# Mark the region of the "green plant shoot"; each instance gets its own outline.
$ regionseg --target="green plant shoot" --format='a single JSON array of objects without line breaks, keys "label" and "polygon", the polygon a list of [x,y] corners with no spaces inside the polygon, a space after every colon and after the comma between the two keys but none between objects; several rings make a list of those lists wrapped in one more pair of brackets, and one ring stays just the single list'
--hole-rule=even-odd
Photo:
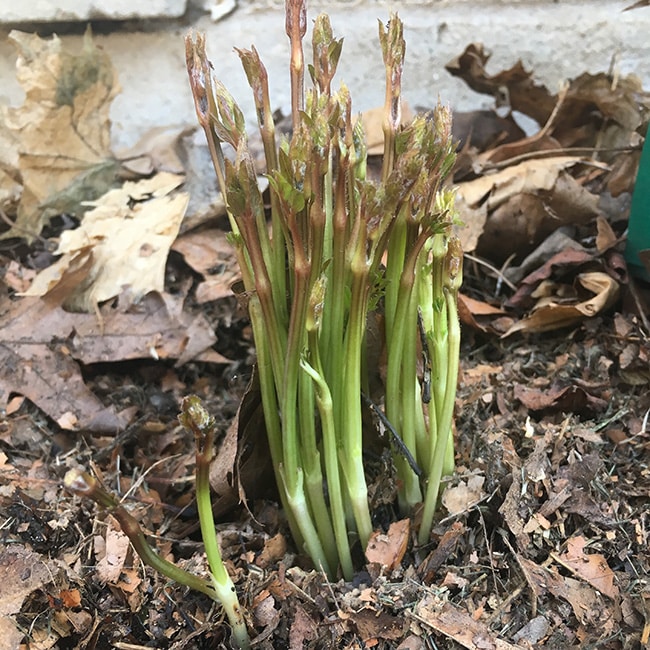
[{"label": "green plant shoot", "polygon": [[[443,184],[455,160],[450,111],[442,107],[405,125],[401,118],[401,81],[405,52],[402,22],[395,14],[378,32],[386,70],[383,165],[380,179],[369,178],[363,123],[354,113],[348,88],[332,84],[342,50],[326,15],[317,16],[313,27],[311,64],[306,65],[303,44],[307,24],[305,0],[286,0],[286,29],[291,48],[289,68],[293,126],[290,138],[278,135],[273,122],[267,73],[256,49],[237,50],[252,89],[266,162],[269,198],[265,204],[248,143],[243,114],[223,84],[213,77],[203,36],[186,38],[187,67],[199,122],[204,129],[232,228],[231,238],[241,270],[257,352],[257,365],[266,431],[281,499],[296,542],[330,578],[353,576],[352,547],[357,540],[364,549],[373,531],[364,463],[364,410],[369,402],[381,409],[399,443],[392,446],[399,479],[399,503],[409,515],[421,506],[420,544],[428,541],[443,476],[453,471],[453,417],[460,337],[456,301],[461,278],[462,252],[450,229],[455,218],[454,192]],[[386,361],[384,388],[378,393],[369,391],[378,368],[368,368],[369,351],[368,322],[379,323]],[[227,144],[233,154],[223,154]]]}]

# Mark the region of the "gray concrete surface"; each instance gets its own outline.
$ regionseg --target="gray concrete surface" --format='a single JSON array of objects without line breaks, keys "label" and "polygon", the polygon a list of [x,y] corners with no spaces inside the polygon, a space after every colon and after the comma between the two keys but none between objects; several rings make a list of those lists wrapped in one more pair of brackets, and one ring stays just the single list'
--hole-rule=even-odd
[{"label": "gray concrete surface", "polygon": [[158,17],[177,18],[185,14],[187,7],[187,0],[148,0],[144,2],[135,2],[131,0],[60,0],[56,2],[45,0],[4,0],[0,5],[0,23],[35,22],[85,21],[102,19],[109,20],[125,20],[139,17],[144,18]]},{"label": "gray concrete surface", "polygon": [[[323,9],[329,13],[336,34],[346,38],[338,77],[350,87],[355,108],[360,111],[383,103],[383,68],[377,37],[377,19],[386,20],[390,10],[398,10],[405,24],[407,58],[404,76],[404,96],[411,105],[432,105],[438,97],[461,111],[490,105],[491,99],[473,93],[460,81],[447,74],[443,66],[473,41],[482,42],[493,54],[487,69],[495,72],[520,60],[554,91],[563,80],[587,71],[596,72],[609,69],[613,61],[622,74],[637,73],[650,88],[650,8],[621,12],[632,0],[546,1],[453,0],[386,2],[367,0],[335,1],[310,3],[309,12],[312,19]],[[151,126],[194,123],[195,118],[184,65],[183,36],[190,28],[206,32],[209,51],[218,76],[225,82],[252,120],[252,102],[234,47],[256,45],[269,71],[273,105],[288,110],[287,38],[284,33],[283,3],[272,0],[266,2],[240,0],[238,8],[217,23],[210,21],[209,6],[193,5],[182,20],[100,25],[95,40],[112,57],[123,89],[112,108],[114,146],[119,147],[130,145]],[[0,31],[0,102],[18,104],[22,94],[14,76],[15,53],[5,31]],[[56,28],[69,48],[80,48],[82,28],[63,25]]]}]

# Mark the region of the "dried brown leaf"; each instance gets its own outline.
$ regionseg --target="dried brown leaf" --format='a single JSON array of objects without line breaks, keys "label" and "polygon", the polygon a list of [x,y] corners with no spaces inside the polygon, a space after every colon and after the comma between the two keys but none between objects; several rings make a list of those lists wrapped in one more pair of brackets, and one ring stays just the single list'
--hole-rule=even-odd
[{"label": "dried brown leaf", "polygon": [[445,489],[442,496],[442,503],[451,515],[455,515],[465,511],[475,505],[486,496],[483,487],[485,480],[485,476],[474,475],[469,477],[466,482],[462,480],[456,485]]},{"label": "dried brown leaf", "polygon": [[536,83],[533,78],[532,73],[526,71],[520,60],[511,68],[493,75],[489,75],[485,68],[489,58],[482,45],[478,43],[469,44],[463,53],[448,63],[445,67],[450,74],[462,78],[474,91],[495,97],[499,101],[503,101],[504,87],[508,95],[507,99],[511,108],[530,116],[541,125],[545,124],[555,107],[556,99],[544,86]]},{"label": "dried brown leaf", "polygon": [[434,594],[429,594],[416,605],[415,612],[418,619],[424,626],[432,629],[455,641],[464,647],[473,650],[519,650],[520,646],[511,644],[492,633],[486,624],[473,618],[468,612],[449,602],[444,601]]},{"label": "dried brown leaf", "polygon": [[101,323],[96,315],[67,312],[38,298],[24,298],[15,302],[6,298],[0,305],[0,402],[5,404],[12,393],[23,394],[65,429],[86,429],[93,431],[115,432],[123,428],[133,414],[128,411],[120,414],[106,406],[86,387],[77,361],[87,364],[128,359],[153,358],[177,359],[177,366],[197,357],[217,340],[204,315],[193,316],[183,311],[183,298],[149,293],[142,302],[125,313],[109,306],[100,313]]},{"label": "dried brown leaf", "polygon": [[513,318],[506,318],[506,312],[485,302],[474,299],[464,294],[459,293],[458,300],[458,311],[459,317],[462,323],[482,332],[490,332],[499,335],[503,334],[508,328],[512,326]]},{"label": "dried brown leaf", "polygon": [[99,580],[105,583],[114,584],[118,584],[130,547],[130,542],[128,538],[119,528],[111,516],[108,520],[108,524],[104,535],[99,535],[94,538],[94,550],[96,561],[96,573]]},{"label": "dried brown leaf", "polygon": [[191,268],[205,277],[204,281],[197,287],[195,297],[199,304],[233,296],[232,284],[241,279],[234,249],[227,239],[227,233],[218,229],[208,229],[189,232],[182,235],[174,242],[172,249],[180,253]]},{"label": "dried brown leaf", "polygon": [[593,395],[583,388],[576,385],[539,389],[515,383],[514,395],[526,408],[532,411],[588,413],[595,413],[603,411],[607,406],[607,401]]},{"label": "dried brown leaf", "polygon": [[185,169],[178,152],[179,143],[182,139],[195,131],[195,127],[154,127],[144,134],[137,143],[130,148],[117,151],[116,156],[125,168],[134,173],[144,176],[148,176],[156,172],[164,171],[173,174],[185,174]]},{"label": "dried brown leaf", "polygon": [[371,647],[376,644],[378,639],[395,640],[401,638],[406,624],[404,618],[395,616],[385,611],[376,612],[370,609],[364,609],[355,613],[352,619],[354,624],[361,639],[366,647]]},{"label": "dried brown leaf", "polygon": [[530,273],[522,280],[517,291],[508,301],[508,306],[524,308],[532,306],[530,298],[541,282],[549,278],[554,274],[561,273],[565,273],[572,268],[594,260],[593,254],[581,248],[568,247],[552,255],[549,259],[545,260],[541,266]]},{"label": "dried brown leaf", "polygon": [[0,583],[2,587],[0,591],[0,643],[3,648],[14,650],[19,648],[24,636],[24,631],[18,628],[11,616],[19,612],[24,601],[34,590],[42,588],[54,580],[58,572],[49,563],[45,563],[40,555],[19,544],[4,545],[0,553]]},{"label": "dried brown leaf", "polygon": [[264,419],[257,375],[255,372],[241,401],[236,415],[230,426],[213,462],[210,467],[210,484],[219,497],[214,504],[215,516],[221,516],[241,502],[247,507],[247,500],[267,495],[274,485],[273,470],[265,432]]},{"label": "dried brown leaf", "polygon": [[318,628],[317,624],[301,606],[296,608],[294,617],[291,626],[289,634],[289,650],[303,650],[304,642],[314,640],[318,635]]},{"label": "dried brown leaf", "polygon": [[387,534],[377,531],[373,532],[368,542],[365,553],[368,562],[379,564],[388,571],[391,571],[398,567],[404,556],[408,545],[410,529],[410,519],[404,519],[390,524]]},{"label": "dried brown leaf", "polygon": [[[10,38],[18,48],[17,77],[25,92],[25,101],[21,107],[6,109],[4,117],[8,128],[12,130],[18,143],[18,169],[22,178],[23,190],[14,227],[1,237],[24,237],[31,239],[39,234],[51,216],[65,210],[79,213],[81,201],[101,195],[113,180],[116,167],[111,159],[109,108],[118,90],[114,70],[107,55],[94,47],[89,31],[85,36],[83,50],[77,56],[64,52],[60,40],[55,36],[46,41],[36,36],[12,30]],[[74,185],[73,196],[69,193]]]},{"label": "dried brown leaf", "polygon": [[[502,146],[509,146],[504,143],[512,143],[524,138],[525,134],[510,115],[502,117],[492,110],[479,110],[467,112],[453,111],[452,133],[454,140],[459,141],[459,148],[471,147],[479,151],[494,151]],[[425,110],[418,107],[418,111]]]},{"label": "dried brown leaf", "polygon": [[162,172],[155,176],[135,183],[127,181],[122,188],[111,190],[93,204],[93,209],[87,212],[79,228],[63,231],[55,254],[62,256],[58,262],[40,272],[24,296],[46,296],[76,311],[95,311],[98,304],[125,292],[129,293],[135,303],[150,291],[163,292],[165,265],[169,250],[179,230],[188,202],[186,193],[169,194],[183,182],[183,177]]},{"label": "dried brown leaf", "polygon": [[612,248],[618,243],[618,239],[608,221],[603,216],[598,216],[596,221],[597,229],[596,247],[599,253],[603,253]]},{"label": "dried brown leaf", "polygon": [[426,584],[433,582],[436,572],[448,559],[451,554],[454,550],[460,538],[466,531],[464,526],[461,522],[457,521],[452,523],[449,529],[445,531],[437,546],[427,557],[423,564],[419,567],[418,572]]},{"label": "dried brown leaf", "polygon": [[578,287],[587,291],[592,297],[585,300],[579,300],[579,295],[577,291],[567,302],[566,291],[562,288],[566,285],[557,285],[550,283],[541,286],[533,293],[533,297],[540,297],[533,309],[531,315],[515,323],[503,336],[509,336],[517,331],[536,332],[543,332],[573,326],[585,319],[592,317],[612,307],[618,299],[620,289],[618,283],[608,274],[597,271],[579,274],[576,279]]},{"label": "dried brown leaf", "polygon": [[584,553],[587,541],[582,535],[566,540],[566,550],[560,554],[552,554],[554,559],[568,569],[575,575],[587,582],[598,591],[616,602],[620,596],[619,590],[615,583],[615,577],[604,556],[598,553]]},{"label": "dried brown leaf", "polygon": [[511,197],[523,193],[534,193],[541,190],[546,191],[552,190],[561,171],[584,161],[581,157],[571,156],[557,156],[553,157],[528,160],[498,171],[458,185],[458,195],[470,206],[477,206],[487,198],[489,207],[493,209]]},{"label": "dried brown leaf", "polygon": [[56,574],[52,567],[43,561],[42,556],[18,544],[4,546],[0,553],[0,584],[4,585],[0,593],[0,614],[5,615],[14,614],[19,611],[25,598],[34,590],[41,588],[51,582]]}]

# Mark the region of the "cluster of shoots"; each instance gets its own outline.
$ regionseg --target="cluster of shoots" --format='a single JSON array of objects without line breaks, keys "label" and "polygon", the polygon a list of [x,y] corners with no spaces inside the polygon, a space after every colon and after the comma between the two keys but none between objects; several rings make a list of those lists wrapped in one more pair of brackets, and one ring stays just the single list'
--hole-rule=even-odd
[{"label": "cluster of shoots", "polygon": [[232,630],[233,644],[244,650],[250,647],[250,641],[244,617],[233,582],[223,563],[218,544],[210,497],[209,468],[214,455],[215,422],[195,395],[184,398],[179,419],[183,427],[194,436],[196,445],[196,499],[202,537],[209,568],[209,578],[205,579],[189,572],[158,555],[148,542],[140,525],[117,496],[105,489],[96,478],[78,469],[70,469],[64,478],[64,486],[75,494],[92,500],[117,520],[123,532],[129,539],[135,551],[144,563],[174,581],[204,594],[222,605]]},{"label": "cluster of shoots", "polygon": [[[290,42],[292,129],[290,138],[276,134],[266,71],[256,50],[238,50],[253,93],[265,158],[270,199],[265,201],[249,146],[243,113],[222,83],[213,76],[202,36],[186,39],[187,65],[198,118],[206,134],[220,189],[225,196],[257,351],[257,367],[265,424],[279,493],[296,543],[329,578],[354,576],[352,546],[359,541],[364,550],[373,531],[364,456],[364,409],[373,411],[390,435],[402,513],[419,519],[419,544],[428,542],[443,477],[454,471],[453,421],[460,339],[456,304],[462,270],[462,250],[452,231],[455,193],[444,184],[455,160],[450,111],[442,107],[402,125],[401,82],[405,51],[402,22],[394,15],[378,31],[386,72],[383,163],[379,179],[367,178],[367,155],[362,121],[354,115],[349,90],[342,84],[334,91],[333,81],[343,42],[334,38],[328,17],[321,14],[313,24],[313,62],[306,67],[303,46],[307,23],[305,0],[286,0],[286,29]],[[184,399],[180,423],[195,436],[197,447],[196,498],[210,576],[202,579],[161,558],[149,545],[139,525],[119,500],[88,474],[72,469],[65,478],[67,489],[93,500],[114,515],[143,561],[173,580],[204,593],[223,605],[237,646],[247,648],[250,644],[242,611],[218,547],[210,501],[208,472],[214,451],[215,423],[195,396]],[[224,143],[231,147],[233,156],[224,155]],[[381,359],[381,368],[372,365],[369,359]],[[306,71],[312,82],[305,91]]]},{"label": "cluster of shoots", "polygon": [[[304,0],[286,0],[286,29],[290,44],[292,133],[282,138],[275,130],[267,73],[255,47],[238,51],[253,94],[266,163],[269,197],[265,202],[247,139],[244,115],[225,87],[213,74],[202,36],[186,39],[187,65],[198,118],[206,135],[220,188],[225,198],[253,330],[265,425],[280,495],[295,541],[328,577],[353,576],[352,544],[359,541],[364,550],[373,529],[364,462],[364,409],[373,408],[391,432],[393,454],[398,477],[400,509],[407,514],[419,513],[419,543],[428,542],[442,478],[453,470],[453,410],[457,380],[460,333],[456,308],[463,254],[453,234],[454,192],[443,184],[455,161],[450,111],[443,106],[404,125],[401,118],[401,81],[405,50],[402,23],[395,14],[378,32],[386,70],[383,166],[379,180],[367,178],[367,155],[362,121],[353,113],[349,89],[332,85],[343,42],[334,38],[328,16],[320,15],[313,24],[313,63],[305,64],[303,44],[307,23]],[[380,354],[369,354],[368,324],[380,329]],[[368,366],[370,357],[385,359],[383,369]],[[384,378],[382,391],[371,390],[380,374]],[[234,154],[226,156],[224,143]]]}]

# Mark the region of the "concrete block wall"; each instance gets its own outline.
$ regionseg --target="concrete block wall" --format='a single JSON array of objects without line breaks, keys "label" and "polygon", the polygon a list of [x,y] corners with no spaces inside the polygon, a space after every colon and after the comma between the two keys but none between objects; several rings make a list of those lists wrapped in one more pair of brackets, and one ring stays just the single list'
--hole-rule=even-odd
[{"label": "concrete block wall", "polygon": [[1,0],[2,9],[0,13],[0,23],[29,23],[86,21],[99,20],[125,20],[137,18],[179,18],[185,14],[188,0],[28,0]]},{"label": "concrete block wall", "polygon": [[[308,0],[310,18],[324,10],[329,13],[336,36],[345,37],[338,78],[350,87],[355,109],[360,111],[383,104],[383,66],[377,38],[377,19],[386,20],[390,10],[398,10],[405,24],[407,55],[404,76],[404,95],[411,105],[431,105],[439,99],[463,111],[491,106],[491,99],[475,93],[445,71],[444,65],[472,42],[481,42],[493,54],[487,68],[495,73],[521,60],[539,81],[555,91],[564,80],[589,72],[608,70],[612,63],[621,74],[636,73],[650,89],[650,7],[623,13],[630,0]],[[183,36],[190,28],[206,32],[209,53],[215,67],[215,73],[230,89],[252,124],[255,116],[247,82],[233,48],[256,45],[269,72],[273,106],[288,111],[288,43],[284,31],[283,0],[0,0],[0,17],[6,18],[14,7],[38,6],[63,8],[68,5],[105,8],[128,5],[139,20],[98,25],[94,41],[108,53],[115,65],[122,90],[111,108],[114,147],[130,146],[151,127],[196,123],[185,69]],[[0,25],[0,102],[14,105],[22,101],[22,92],[15,78],[15,51],[7,39],[9,27]],[[58,33],[69,50],[79,51],[86,21],[95,22],[93,14],[75,23],[53,23],[49,30]],[[211,19],[211,8],[230,4],[232,11],[216,22]],[[41,23],[38,32],[48,34]],[[21,28],[31,30],[24,20]]]}]

